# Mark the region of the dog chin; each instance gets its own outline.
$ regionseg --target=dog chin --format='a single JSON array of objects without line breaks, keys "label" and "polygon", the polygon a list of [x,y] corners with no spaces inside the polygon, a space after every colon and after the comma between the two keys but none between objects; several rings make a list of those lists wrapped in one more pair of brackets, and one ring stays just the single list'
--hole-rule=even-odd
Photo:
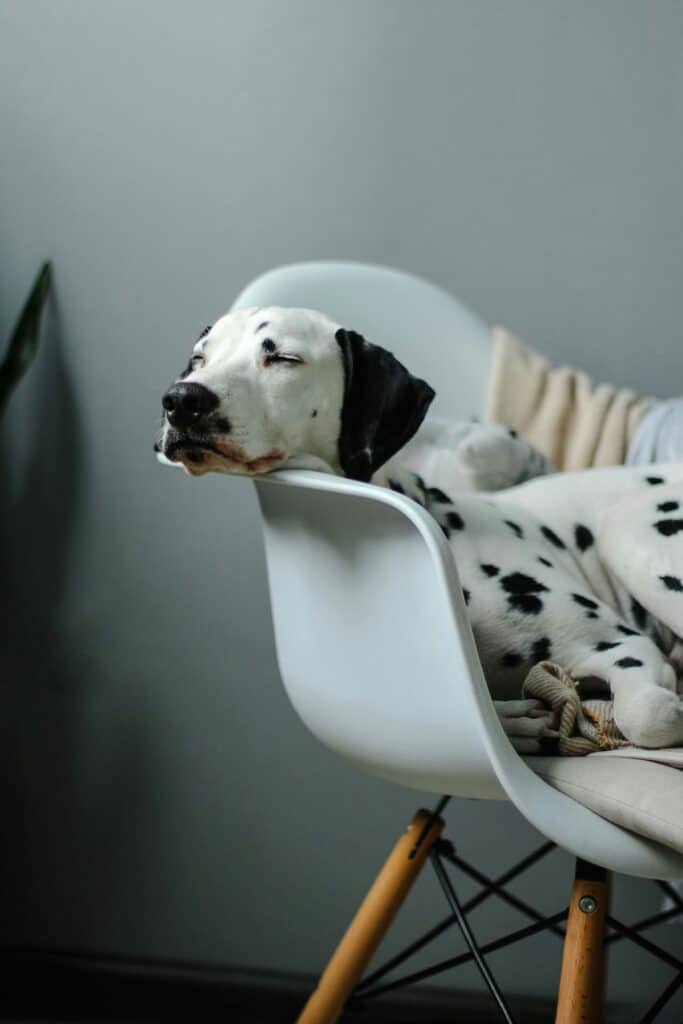
[{"label": "dog chin", "polygon": [[273,450],[253,458],[242,450],[230,444],[215,442],[210,447],[191,443],[186,446],[175,445],[166,450],[162,446],[158,452],[159,460],[166,464],[182,467],[190,476],[199,476],[212,472],[252,476],[266,473],[284,464],[287,458],[283,451]]}]

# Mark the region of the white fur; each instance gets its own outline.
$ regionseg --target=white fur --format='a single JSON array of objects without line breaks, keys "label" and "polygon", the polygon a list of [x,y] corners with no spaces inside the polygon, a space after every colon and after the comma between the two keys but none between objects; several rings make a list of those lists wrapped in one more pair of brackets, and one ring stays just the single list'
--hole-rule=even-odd
[{"label": "white fur", "polygon": [[[304,465],[340,472],[336,443],[339,434],[344,385],[341,350],[334,336],[338,326],[322,314],[308,310],[269,308],[248,308],[232,312],[220,318],[192,350],[198,364],[184,380],[205,385],[221,399],[217,414],[228,418],[231,428],[225,435],[211,435],[217,447],[226,446],[226,456],[213,458],[216,453],[208,451],[201,464],[185,459],[181,450],[174,459],[194,476],[210,471],[250,474],[262,472],[262,461],[267,460],[269,470],[287,465]],[[272,340],[279,354],[298,361],[268,363],[263,341]],[[167,419],[162,430],[161,456],[170,432]]]}]

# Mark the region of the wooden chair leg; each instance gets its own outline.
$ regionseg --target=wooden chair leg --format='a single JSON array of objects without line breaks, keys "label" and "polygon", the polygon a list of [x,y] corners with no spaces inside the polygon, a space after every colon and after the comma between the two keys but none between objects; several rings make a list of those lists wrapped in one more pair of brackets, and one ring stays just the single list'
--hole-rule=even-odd
[{"label": "wooden chair leg", "polygon": [[563,954],[556,1019],[556,1024],[603,1024],[605,967],[605,918],[608,911],[609,895],[609,872],[577,858],[575,881],[571,896]]},{"label": "wooden chair leg", "polygon": [[348,928],[298,1019],[297,1024],[334,1024],[340,1016],[346,1001],[357,984],[420,871],[433,844],[439,837],[443,828],[443,820],[422,809],[417,813],[409,827],[397,842]]}]

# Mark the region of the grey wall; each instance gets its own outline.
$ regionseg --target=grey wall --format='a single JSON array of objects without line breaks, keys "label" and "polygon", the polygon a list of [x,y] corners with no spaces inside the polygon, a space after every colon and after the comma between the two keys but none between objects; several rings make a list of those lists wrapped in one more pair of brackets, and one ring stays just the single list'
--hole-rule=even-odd
[{"label": "grey wall", "polygon": [[[162,389],[184,363],[190,342],[256,273],[283,262],[326,256],[368,260],[411,269],[452,290],[490,322],[504,322],[557,360],[572,360],[596,375],[666,396],[681,392],[681,118],[683,9],[679,2],[424,2],[293,0],[48,2],[4,0],[0,5],[0,335],[6,334],[41,258],[55,260],[56,294],[38,368],[19,394],[3,437],[5,623],[2,734],[4,805],[2,928],[8,940],[296,969],[315,970],[419,796],[357,774],[310,738],[287,705],[276,675],[255,501],[248,483],[223,477],[193,482],[157,467],[150,452]],[[535,837],[508,806],[460,803],[449,816],[461,850],[491,872],[531,847]],[[558,948],[545,939],[498,959],[505,982],[514,987],[550,993],[556,977]],[[397,941],[444,909],[429,877],[401,918]],[[549,911],[564,901],[569,859],[557,853],[541,872],[535,888]],[[642,984],[625,952],[613,977],[614,995],[627,998]],[[621,884],[635,914],[656,904],[637,883]],[[518,920],[491,908],[482,913],[481,933]]]}]

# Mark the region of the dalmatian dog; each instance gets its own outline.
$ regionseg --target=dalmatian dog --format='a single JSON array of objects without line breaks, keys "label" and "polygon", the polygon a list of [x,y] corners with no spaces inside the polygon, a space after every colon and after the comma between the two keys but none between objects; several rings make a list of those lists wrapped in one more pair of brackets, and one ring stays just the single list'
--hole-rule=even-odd
[{"label": "dalmatian dog", "polygon": [[[453,550],[469,618],[491,694],[505,729],[519,751],[535,753],[548,726],[548,717],[535,702],[517,700],[524,677],[533,664],[551,657],[585,685],[602,686],[613,695],[616,724],[633,744],[651,748],[683,745],[683,705],[675,689],[683,673],[683,485],[683,464],[613,468],[540,476],[513,487],[475,493],[470,485],[446,491],[444,463],[434,476],[416,472],[409,456],[435,391],[425,382],[414,377],[392,354],[315,311],[273,307],[232,311],[204,330],[194,346],[188,366],[163,397],[162,429],[156,448],[160,461],[182,467],[192,477],[213,471],[254,476],[284,467],[312,468],[395,489],[418,502],[434,516]],[[475,445],[470,460],[476,465],[482,450]],[[523,441],[509,435],[511,451]]]}]

